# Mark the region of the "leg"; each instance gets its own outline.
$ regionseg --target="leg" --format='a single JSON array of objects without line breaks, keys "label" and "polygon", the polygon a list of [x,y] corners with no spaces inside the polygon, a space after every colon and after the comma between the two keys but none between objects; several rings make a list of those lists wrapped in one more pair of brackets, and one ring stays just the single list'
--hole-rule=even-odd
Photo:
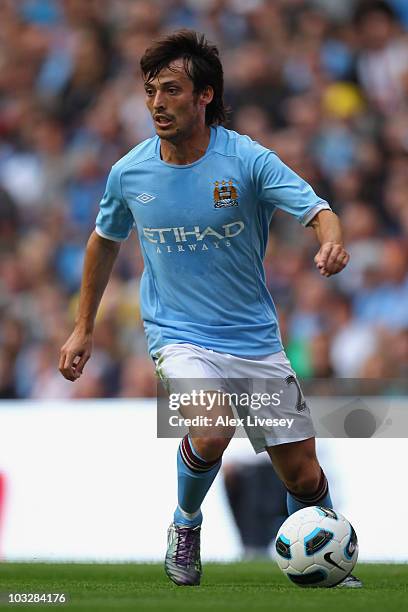
[{"label": "leg", "polygon": [[[201,576],[200,545],[200,534],[202,518],[200,506],[221,466],[221,457],[233,434],[226,429],[199,427],[191,427],[189,434],[181,441],[177,455],[178,489],[178,503],[174,516],[174,521],[170,526],[168,532],[168,544],[165,561],[165,570],[169,578],[178,585],[199,585]],[[179,412],[184,419],[199,417],[198,422],[214,419],[219,411],[224,414],[225,406],[216,406],[219,399],[218,390],[214,402],[208,403],[208,394],[214,394],[211,380],[216,378],[215,388],[222,387],[219,368],[214,364],[215,357],[213,353],[199,347],[182,344],[164,347],[157,361],[159,374],[165,384],[167,391],[178,395],[187,393],[192,397],[189,406],[179,405]],[[196,404],[197,394],[200,400]]]},{"label": "leg", "polygon": [[203,500],[215,478],[221,466],[221,457],[231,438],[231,430],[218,430],[210,432],[195,429],[193,438],[190,433],[184,437],[180,444],[177,457],[178,481],[178,503],[174,516],[174,522],[170,525],[168,533],[168,546],[165,563],[165,570],[170,579],[178,585],[199,585],[201,577],[200,542],[200,534],[202,515],[200,507]]},{"label": "leg", "polygon": [[327,480],[317,458],[314,437],[301,441],[267,447],[266,449],[273,463],[275,470],[288,490],[287,501],[289,515],[304,507],[313,505],[332,506]]},{"label": "leg", "polygon": [[221,457],[230,440],[226,438],[215,438],[209,437],[193,438],[188,435],[183,438],[180,444],[177,456],[178,488],[178,504],[174,516],[174,524],[191,527],[195,527],[201,524],[202,520],[201,505],[221,466]]},{"label": "leg", "polygon": [[[175,512],[174,519],[175,524],[194,527],[202,523],[202,516],[200,507],[221,466],[221,458],[230,441],[234,434],[234,429],[230,427],[209,425],[190,428],[190,434],[182,440],[179,448],[177,461],[178,473],[178,505]],[[219,416],[232,418],[233,414],[231,408],[227,406],[215,404],[210,414],[214,424]],[[183,416],[193,417],[201,413],[201,416],[205,416],[206,406],[183,409]]]}]

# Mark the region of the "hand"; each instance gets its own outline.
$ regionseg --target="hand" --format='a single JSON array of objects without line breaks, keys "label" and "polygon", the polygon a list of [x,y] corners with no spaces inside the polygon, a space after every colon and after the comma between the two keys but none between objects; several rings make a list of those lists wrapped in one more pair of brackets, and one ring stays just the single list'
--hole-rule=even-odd
[{"label": "hand", "polygon": [[60,353],[59,370],[64,377],[68,380],[73,381],[77,380],[81,375],[85,365],[91,356],[92,346],[92,334],[83,332],[83,331],[76,328],[61,349]]},{"label": "hand", "polygon": [[339,272],[344,269],[350,259],[349,255],[341,244],[337,244],[333,242],[325,242],[321,247],[314,259],[316,266],[320,272],[321,275],[328,277]]}]

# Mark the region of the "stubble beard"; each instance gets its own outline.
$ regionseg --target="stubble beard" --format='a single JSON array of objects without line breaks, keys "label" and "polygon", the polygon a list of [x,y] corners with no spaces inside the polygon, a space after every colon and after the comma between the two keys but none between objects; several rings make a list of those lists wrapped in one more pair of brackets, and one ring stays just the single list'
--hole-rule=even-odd
[{"label": "stubble beard", "polygon": [[158,134],[161,140],[165,140],[169,142],[174,145],[179,144],[189,139],[193,132],[193,125],[189,125],[189,126],[182,129],[176,126],[175,130],[171,133],[167,134],[165,133],[162,135]]},{"label": "stubble beard", "polygon": [[158,134],[161,140],[165,140],[175,145],[179,144],[184,141],[188,140],[193,134],[199,120],[198,113],[191,116],[191,120],[182,127],[176,125],[173,132],[171,133]]}]

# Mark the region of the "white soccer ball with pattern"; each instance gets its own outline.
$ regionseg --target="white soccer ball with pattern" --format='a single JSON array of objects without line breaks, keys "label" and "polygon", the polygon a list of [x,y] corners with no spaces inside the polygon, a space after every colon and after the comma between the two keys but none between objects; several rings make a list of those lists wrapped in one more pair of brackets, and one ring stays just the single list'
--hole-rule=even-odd
[{"label": "white soccer ball with pattern", "polygon": [[341,514],[331,509],[317,506],[313,506],[298,511],[293,514],[283,523],[276,537],[275,545],[277,562],[280,568],[292,582],[302,587],[333,587],[343,581],[352,571],[356,563],[358,555],[358,545],[356,533],[348,520]]}]

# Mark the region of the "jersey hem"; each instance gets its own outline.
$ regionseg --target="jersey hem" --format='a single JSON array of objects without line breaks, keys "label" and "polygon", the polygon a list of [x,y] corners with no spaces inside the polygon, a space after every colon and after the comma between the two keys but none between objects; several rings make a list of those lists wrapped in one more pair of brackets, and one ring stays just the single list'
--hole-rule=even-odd
[{"label": "jersey hem", "polygon": [[329,204],[325,200],[320,200],[299,219],[301,224],[306,227],[320,211],[325,210],[332,210]]},{"label": "jersey hem", "polygon": [[121,238],[115,237],[104,232],[97,226],[95,227],[95,231],[100,237],[116,242],[124,242],[129,237],[130,233],[125,238]]},{"label": "jersey hem", "polygon": [[154,359],[159,352],[165,347],[173,345],[189,345],[193,346],[219,354],[225,355],[225,353],[234,357],[251,359],[253,357],[259,358],[264,357],[281,352],[285,349],[281,343],[275,343],[266,351],[257,351],[250,353],[247,351],[243,352],[226,350],[222,351],[218,349],[215,349],[208,345],[200,344],[199,343],[185,340],[181,340],[177,341],[172,339],[164,342],[157,348],[153,348],[149,350],[150,356]]}]

